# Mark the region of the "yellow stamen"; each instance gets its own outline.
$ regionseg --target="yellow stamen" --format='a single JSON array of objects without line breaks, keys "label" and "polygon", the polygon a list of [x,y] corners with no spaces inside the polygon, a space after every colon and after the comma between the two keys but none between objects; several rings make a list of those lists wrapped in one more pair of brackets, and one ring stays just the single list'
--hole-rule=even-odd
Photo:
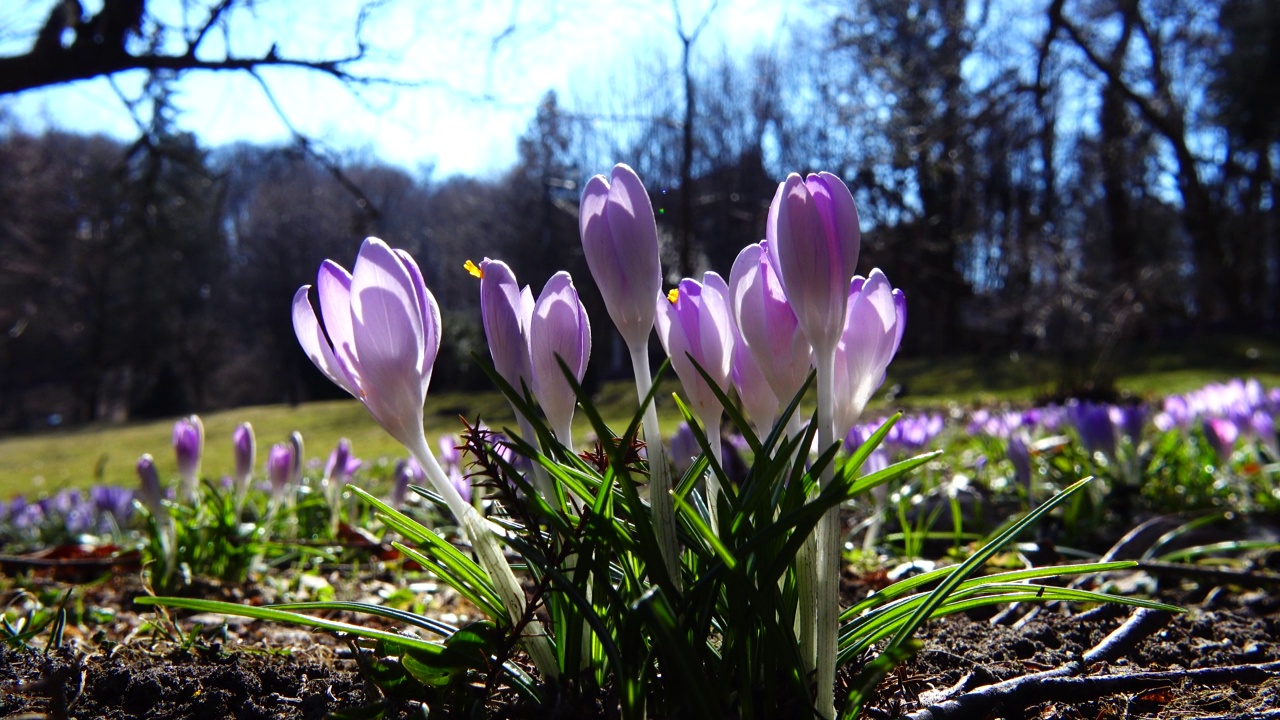
[{"label": "yellow stamen", "polygon": [[667,293],[667,299],[673,304],[677,303],[678,297],[678,288],[674,288]]},{"label": "yellow stamen", "polygon": [[467,260],[464,265],[464,269],[475,278],[483,278],[484,274],[482,268],[478,266],[471,260]]}]

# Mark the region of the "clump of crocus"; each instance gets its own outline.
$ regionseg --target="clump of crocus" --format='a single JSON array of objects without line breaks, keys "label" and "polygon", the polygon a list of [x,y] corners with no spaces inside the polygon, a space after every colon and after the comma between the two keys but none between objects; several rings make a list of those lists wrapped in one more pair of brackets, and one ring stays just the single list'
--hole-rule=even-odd
[{"label": "clump of crocus", "polygon": [[238,425],[232,434],[235,468],[235,474],[233,478],[235,503],[235,511],[238,517],[242,510],[252,480],[253,470],[256,460],[256,442],[251,423],[245,422]]},{"label": "clump of crocus", "polygon": [[[426,286],[416,262],[404,250],[393,250],[379,239],[369,238],[362,244],[351,274],[330,259],[321,264],[316,285],[320,312],[318,317],[310,298],[311,286],[303,286],[294,294],[293,323],[298,340],[313,363],[333,381],[361,401],[375,420],[415,457],[471,541],[479,559],[514,622],[524,622],[526,599],[490,528],[470,504],[465,501],[442,470],[424,436],[423,407],[439,347],[441,322],[438,305]],[[526,623],[524,645],[543,674],[552,679],[558,675],[556,660],[538,621]]]},{"label": "clump of crocus", "polygon": [[[516,392],[532,392],[558,439],[572,452],[572,422],[576,399],[558,363],[564,362],[579,383],[584,376],[591,348],[590,324],[570,275],[562,270],[551,277],[535,302],[529,287],[520,288],[513,273],[505,263],[487,258],[478,266],[468,260],[467,270],[481,279],[481,305],[482,319],[496,371]],[[518,407],[512,406],[521,431],[530,442],[537,440],[532,425]],[[540,467],[535,467],[534,484],[545,497],[553,495],[549,479]]]},{"label": "clump of crocus", "polygon": [[199,502],[199,479],[204,440],[204,429],[199,416],[191,415],[176,422],[173,431],[173,443],[181,485],[182,495],[185,500],[194,506]]},{"label": "clump of crocus", "polygon": [[[620,164],[614,167],[610,180],[598,175],[590,179],[584,189],[579,212],[580,231],[585,258],[611,318],[628,346],[640,400],[649,395],[652,384],[647,348],[657,309],[655,302],[663,286],[656,222],[650,200],[641,180],[630,167]],[[650,470],[650,495],[655,533],[667,573],[678,590],[681,580],[670,472],[663,452],[656,410],[651,403],[645,409],[643,420]]]}]

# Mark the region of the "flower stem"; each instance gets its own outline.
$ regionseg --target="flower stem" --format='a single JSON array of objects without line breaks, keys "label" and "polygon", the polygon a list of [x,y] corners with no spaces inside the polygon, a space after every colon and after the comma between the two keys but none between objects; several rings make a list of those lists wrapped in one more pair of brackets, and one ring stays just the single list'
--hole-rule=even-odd
[{"label": "flower stem", "polygon": [[[829,509],[819,523],[816,542],[817,548],[817,605],[815,629],[816,651],[817,711],[824,718],[835,718],[834,684],[838,628],[840,555],[839,510],[838,506]],[[834,351],[822,352],[815,348],[817,384],[817,431],[820,453],[829,449],[836,442],[833,413],[834,395]],[[834,466],[829,463],[821,472],[820,489],[825,490],[834,478]]]},{"label": "flower stem", "polygon": [[[677,591],[682,591],[682,582],[676,532],[674,505],[671,497],[672,481],[663,446],[655,404],[650,402],[644,410],[643,423],[650,474],[650,502],[652,510],[654,531],[664,565]],[[646,344],[642,343],[629,348],[636,382],[638,397],[642,403],[653,387]]]},{"label": "flower stem", "polygon": [[[425,472],[436,492],[442,496],[472,545],[480,564],[484,568],[508,612],[512,622],[518,624],[526,619],[526,598],[491,529],[475,508],[466,502],[452,484],[434,456],[424,437],[420,436],[408,448]],[[530,615],[523,632],[522,644],[544,678],[550,680],[560,676],[555,653],[541,624]]]}]

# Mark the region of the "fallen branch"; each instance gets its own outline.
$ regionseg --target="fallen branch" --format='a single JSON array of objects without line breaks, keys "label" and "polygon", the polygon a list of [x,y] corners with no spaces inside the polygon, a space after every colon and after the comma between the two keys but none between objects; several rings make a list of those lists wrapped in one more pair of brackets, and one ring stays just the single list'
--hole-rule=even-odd
[{"label": "fallen branch", "polygon": [[1139,693],[1157,688],[1179,686],[1189,683],[1207,685],[1234,683],[1257,685],[1280,678],[1280,661],[1267,663],[1193,669],[1079,677],[1046,677],[1044,673],[1022,677],[977,689],[955,699],[931,706],[906,717],[915,720],[941,720],[951,718],[981,717],[996,713],[1010,713],[1037,702],[1056,701],[1077,703],[1119,693]]},{"label": "fallen branch", "polygon": [[[1092,664],[1109,661],[1119,657],[1164,625],[1170,617],[1168,612],[1145,609],[1139,609],[1124,623],[1089,650],[1081,658],[1043,672],[1027,675],[978,688],[956,698],[939,702],[908,716],[912,720],[938,720],[954,718],[984,717],[1012,707],[1025,707],[1029,702],[1051,698],[1044,694],[1045,688],[1055,687],[1063,681],[1087,680],[1092,679],[1076,677]],[[1081,689],[1072,690],[1071,699],[1080,699]],[[1185,676],[1189,671],[1178,671],[1166,674]],[[1115,691],[1103,691],[1097,696],[1102,696]],[[1094,676],[1101,678],[1130,676]]]}]

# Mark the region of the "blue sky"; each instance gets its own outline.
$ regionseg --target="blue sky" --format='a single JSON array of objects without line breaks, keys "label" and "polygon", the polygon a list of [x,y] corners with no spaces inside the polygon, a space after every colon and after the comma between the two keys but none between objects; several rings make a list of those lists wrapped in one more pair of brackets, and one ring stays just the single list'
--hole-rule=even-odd
[{"label": "blue sky", "polygon": [[[355,96],[335,80],[315,73],[293,70],[264,71],[263,76],[289,120],[298,130],[335,150],[369,154],[414,171],[434,163],[436,177],[458,173],[485,176],[499,172],[514,162],[516,138],[527,126],[545,91],[555,88],[567,106],[602,91],[617,68],[630,69],[640,60],[678,62],[679,48],[672,3],[665,0],[634,0],[621,2],[485,0],[466,2],[397,0],[373,18],[365,34],[373,55],[357,69],[368,74],[424,83],[414,88],[369,87]],[[286,141],[291,135],[256,80],[242,73],[189,73],[177,85],[178,125],[211,146],[241,140],[266,143]],[[238,15],[226,35],[211,36],[208,57],[216,57],[228,43],[239,54],[260,54],[274,43],[280,55],[307,56],[350,51],[357,0],[329,0],[300,4],[278,1],[260,3],[253,17]],[[26,130],[56,128],[82,132],[103,132],[126,140],[137,136],[136,124],[114,87],[103,78],[0,98],[0,111]],[[782,42],[793,10],[789,0],[720,0],[696,48],[711,57]],[[0,10],[0,54],[22,53],[30,42],[24,32],[40,26],[54,0],[44,0]],[[711,6],[711,0],[680,0],[684,25],[691,30]],[[149,10],[171,23],[181,22],[181,1],[151,0]],[[127,98],[137,95],[144,76],[134,73],[116,77],[116,88]],[[102,0],[84,2],[88,12],[96,11]],[[317,18],[312,8],[323,8],[326,14]]]}]

